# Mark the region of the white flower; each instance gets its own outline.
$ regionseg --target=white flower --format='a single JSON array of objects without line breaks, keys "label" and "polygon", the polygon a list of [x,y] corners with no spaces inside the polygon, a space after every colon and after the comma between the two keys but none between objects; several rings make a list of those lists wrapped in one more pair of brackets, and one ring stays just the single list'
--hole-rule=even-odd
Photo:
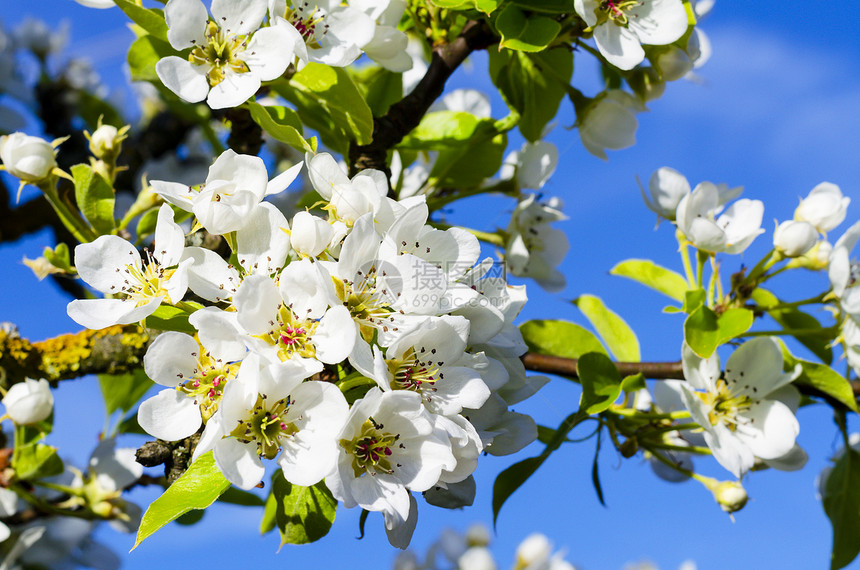
[{"label": "white flower", "polygon": [[362,53],[362,48],[373,40],[377,27],[373,19],[358,7],[346,6],[335,0],[268,0],[269,11],[276,23],[273,27],[284,30],[301,63],[299,68],[308,62],[317,62],[336,67],[344,67],[355,61]]},{"label": "white flower", "polygon": [[681,200],[692,191],[690,185],[684,176],[676,170],[668,167],[661,167],[651,175],[648,186],[651,198],[647,197],[640,185],[640,190],[647,207],[659,216],[668,220],[675,220],[677,207]]},{"label": "white flower", "polygon": [[513,151],[505,159],[499,176],[504,180],[516,176],[516,181],[520,188],[537,190],[541,189],[554,172],[558,162],[558,149],[554,144],[547,141],[538,141],[533,143],[526,142],[519,151]]},{"label": "white flower", "polygon": [[529,194],[518,203],[512,215],[511,221],[507,229],[508,237],[505,259],[506,264],[511,273],[518,276],[531,277],[546,290],[552,292],[559,291],[565,287],[566,281],[564,276],[557,268],[564,258],[569,248],[569,242],[564,232],[551,227],[550,223],[568,219],[561,211],[561,202],[556,197],[544,203],[538,202],[536,194]]},{"label": "white flower", "polygon": [[860,301],[860,287],[851,286],[857,281],[858,273],[858,267],[851,262],[851,253],[860,237],[860,220],[847,229],[832,248],[829,259],[828,274],[834,295],[843,302],[843,307],[846,303],[852,306],[854,300]]},{"label": "white flower", "polygon": [[184,232],[173,220],[173,211],[167,204],[163,204],[158,213],[153,250],[147,253],[147,264],[143,264],[137,249],[129,242],[117,236],[103,235],[92,242],[75,246],[75,264],[79,274],[84,281],[104,294],[122,296],[118,298],[73,300],[67,307],[67,313],[74,320],[87,328],[98,329],[117,324],[130,324],[141,320],[152,314],[160,305],[162,301],[172,304],[179,302],[186,292],[188,280],[187,271],[192,259],[181,260],[184,247]]},{"label": "white flower", "polygon": [[388,183],[384,174],[374,169],[363,170],[351,179],[345,173],[329,153],[320,153],[307,159],[309,178],[314,188],[324,200],[329,202],[328,210],[334,219],[344,222],[348,226],[352,226],[358,218],[366,213],[379,213],[388,191]]},{"label": "white flower", "polygon": [[581,117],[577,109],[578,130],[583,144],[590,153],[604,160],[609,160],[604,149],[617,150],[627,148],[635,144],[635,134],[639,124],[634,113],[647,110],[636,96],[621,90],[611,90],[605,92],[594,99],[583,111]]},{"label": "white flower", "polygon": [[688,23],[686,12],[681,0],[574,0],[574,8],[579,16],[583,18],[589,27],[593,29],[595,42],[600,52],[609,63],[623,70],[629,70],[643,61],[645,54],[640,44],[657,45],[665,45],[674,42],[686,32]]},{"label": "white flower", "polygon": [[250,489],[259,483],[265,471],[261,458],[277,459],[285,478],[295,485],[308,486],[316,484],[334,468],[338,435],[348,414],[348,404],[338,388],[331,383],[319,381],[303,381],[310,373],[305,367],[293,361],[266,365],[252,354],[242,362],[238,380],[228,384],[219,411],[222,437],[214,442],[214,456],[217,466],[232,483],[243,489]]},{"label": "white flower", "polygon": [[38,137],[26,135],[20,131],[12,134],[0,137],[0,158],[6,171],[25,182],[37,183],[49,177],[53,169],[57,167],[54,146],[50,143]]},{"label": "white flower", "polygon": [[742,199],[735,202],[716,219],[714,217],[721,204],[720,189],[711,182],[701,182],[690,194],[683,197],[676,210],[676,220],[678,228],[695,247],[701,250],[713,253],[724,252],[734,254],[743,252],[759,234],[765,232],[761,227],[763,213],[763,203],[757,200]]},{"label": "white flower", "polygon": [[290,230],[290,244],[297,253],[304,256],[316,257],[326,249],[334,236],[334,230],[330,223],[306,211],[299,211],[293,218]]},{"label": "white flower", "polygon": [[847,208],[852,199],[844,197],[839,187],[833,183],[823,182],[815,187],[806,198],[802,199],[795,211],[794,220],[810,222],[818,231],[825,233],[835,228],[845,219]]},{"label": "white flower", "polygon": [[167,37],[172,47],[179,51],[193,48],[189,57],[168,56],[156,63],[156,73],[166,87],[186,101],[194,103],[206,99],[209,106],[214,109],[238,106],[255,94],[263,81],[273,80],[282,75],[294,58],[294,40],[282,26],[275,26],[259,29],[267,9],[267,0],[213,0],[211,7],[213,20],[211,20],[201,0],[170,0],[165,7],[165,16],[168,27]]},{"label": "white flower", "polygon": [[818,238],[818,232],[813,224],[803,221],[790,220],[782,222],[778,225],[774,233],[773,239],[774,247],[783,255],[787,257],[797,257],[802,255],[809,251],[817,242]]},{"label": "white flower", "polygon": [[446,435],[437,429],[431,415],[422,404],[419,395],[408,391],[383,392],[374,387],[360,400],[354,402],[346,423],[339,436],[337,467],[324,481],[335,497],[347,508],[358,506],[371,511],[380,511],[405,522],[409,518],[411,503],[409,491],[421,492],[430,488],[438,481],[442,471],[454,469],[457,464]]},{"label": "white flower", "polygon": [[82,5],[87,7],[100,9],[104,9],[111,8],[117,5],[112,0],[74,0],[78,3]]},{"label": "white flower", "polygon": [[28,378],[23,382],[13,384],[2,399],[2,403],[6,409],[6,414],[16,425],[27,425],[37,423],[47,418],[53,410],[53,397],[47,380],[43,379],[35,380]]},{"label": "white flower", "polygon": [[[166,441],[176,441],[192,435],[216,412],[226,385],[236,377],[239,365],[231,362],[245,356],[244,349],[240,354],[230,350],[232,345],[218,343],[211,351],[192,337],[183,333],[170,331],[160,334],[150,345],[144,357],[144,369],[152,381],[171,389],[163,390],[141,403],[138,410],[138,422],[147,433]],[[217,349],[226,350],[226,354]]]},{"label": "white flower", "polygon": [[410,70],[413,64],[412,58],[407,52],[408,36],[397,28],[407,5],[404,0],[353,0],[349,6],[361,9],[372,19],[377,22],[372,40],[364,45],[362,49],[366,55],[377,63],[389,70],[398,73]]},{"label": "white flower", "polygon": [[[4,488],[0,488],[0,518],[9,518],[17,512],[18,498],[17,494],[12,490]],[[0,523],[0,544],[10,537],[11,531],[7,525],[1,522]]]},{"label": "white flower", "polygon": [[799,363],[792,372],[783,373],[783,356],[778,342],[770,337],[759,337],[745,343],[731,355],[726,365],[725,375],[721,374],[719,358],[716,353],[707,359],[700,358],[684,343],[682,359],[686,384],[682,385],[684,402],[693,419],[705,429],[704,437],[714,456],[721,465],[738,477],[754,466],[756,456],[765,460],[781,458],[793,450],[800,427],[791,408],[777,398],[779,389],[785,387],[802,372]]},{"label": "white flower", "polygon": [[303,163],[296,165],[269,181],[264,161],[256,156],[238,154],[229,148],[217,158],[209,169],[207,179],[198,190],[179,183],[162,181],[151,181],[153,190],[171,204],[194,213],[198,220],[210,233],[224,234],[241,229],[248,223],[249,219],[264,197],[282,192],[299,174]]}]

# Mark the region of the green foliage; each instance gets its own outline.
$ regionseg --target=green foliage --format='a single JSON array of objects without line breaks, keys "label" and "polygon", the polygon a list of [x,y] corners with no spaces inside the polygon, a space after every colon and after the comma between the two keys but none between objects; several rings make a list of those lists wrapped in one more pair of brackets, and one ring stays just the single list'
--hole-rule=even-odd
[{"label": "green foliage", "polygon": [[833,542],[830,569],[834,570],[845,567],[854,560],[860,551],[860,542],[857,538],[857,532],[860,527],[860,452],[847,447],[844,453],[837,461],[829,475],[822,500],[824,509],[831,522],[833,529]]},{"label": "green foliage", "polygon": [[831,365],[833,358],[833,352],[830,345],[835,335],[831,329],[825,329],[815,317],[792,307],[784,308],[776,308],[781,302],[773,293],[758,287],[752,294],[752,299],[761,307],[779,324],[786,330],[820,330],[820,333],[811,332],[811,333],[793,335],[797,340],[825,363]]},{"label": "green foliage", "polygon": [[625,277],[640,283],[679,302],[683,302],[688,286],[686,280],[679,274],[663,267],[649,260],[631,259],[619,263],[610,270],[610,274]]},{"label": "green foliage", "polygon": [[79,115],[84,121],[89,129],[93,131],[97,128],[99,119],[105,124],[109,124],[119,128],[124,124],[124,120],[118,111],[108,102],[86,91],[80,90],[77,93],[78,105],[77,110]]},{"label": "green foliage", "polygon": [[68,246],[65,242],[61,242],[53,249],[46,247],[43,251],[43,255],[50,263],[56,267],[67,271],[71,271],[71,265],[70,252]]},{"label": "green foliage", "polygon": [[636,362],[640,361],[640,350],[638,340],[635,334],[623,319],[606,307],[602,300],[595,296],[589,295],[583,295],[572,301],[583,313],[596,330],[609,350],[618,361]]},{"label": "green foliage", "polygon": [[577,324],[560,320],[532,320],[524,323],[519,327],[522,335],[531,352],[568,358],[578,358],[585,353],[596,352],[607,354],[606,350],[594,334]]},{"label": "green foliage", "polygon": [[367,66],[367,67],[353,72],[353,76],[367,103],[371,110],[374,117],[381,117],[386,113],[391,105],[401,100],[403,95],[402,73],[396,73],[381,67]]},{"label": "green foliage", "polygon": [[175,50],[165,41],[160,40],[151,35],[143,35],[134,41],[130,47],[127,56],[132,81],[150,81],[160,84],[155,68],[156,63],[163,58],[175,54]]},{"label": "green foliage", "polygon": [[141,367],[131,373],[116,375],[102,374],[98,375],[99,383],[104,400],[107,416],[120,409],[123,414],[131,410],[144,395],[154,384],[146,375]]},{"label": "green foliage", "polygon": [[554,40],[561,30],[561,26],[555,19],[536,13],[526,13],[513,3],[507,5],[499,12],[494,24],[502,39],[499,47],[528,52],[539,52],[547,47]]},{"label": "green foliage", "polygon": [[130,0],[114,0],[115,4],[134,22],[150,35],[159,40],[167,42],[167,33],[168,27],[166,23],[163,11],[159,9],[147,9]]},{"label": "green foliage", "polygon": [[288,85],[280,85],[276,87],[279,93],[294,104],[305,125],[317,131],[325,145],[342,154],[346,154],[351,142],[361,145],[369,144],[373,129],[373,115],[358,88],[346,70],[311,62],[292,77]]},{"label": "green foliage", "polygon": [[719,315],[705,305],[701,305],[690,314],[684,323],[684,337],[686,342],[695,353],[702,358],[707,358],[711,356],[718,346],[743,334],[752,326],[754,316],[751,310],[740,308],[732,308]]},{"label": "green foliage", "polygon": [[267,500],[261,526],[261,533],[266,533],[278,526],[282,544],[304,544],[317,541],[328,533],[334,521],[338,502],[322,481],[310,487],[304,487],[292,484],[285,479],[281,471],[276,471],[272,477],[272,491]]},{"label": "green foliage", "polygon": [[570,14],[574,12],[574,4],[573,0],[512,0],[511,4],[533,12],[541,12],[553,14]]},{"label": "green foliage", "polygon": [[792,370],[799,363],[803,369],[801,375],[795,380],[795,384],[807,385],[831,397],[856,413],[858,412],[855,396],[850,382],[827,365],[799,359],[790,353],[783,343],[782,348],[784,360],[784,367],[786,371]]},{"label": "green foliage", "polygon": [[582,355],[577,361],[577,374],[582,385],[582,392],[580,404],[580,410],[590,415],[605,411],[618,399],[622,390],[620,374],[614,364],[605,354],[595,352]]},{"label": "green foliage", "polygon": [[13,457],[12,467],[15,471],[16,477],[20,480],[35,480],[62,474],[64,470],[63,462],[57,454],[57,448],[40,443],[35,443],[16,448]]},{"label": "green foliage", "polygon": [[148,507],[141,520],[133,550],[143,541],[165,525],[190,511],[197,509],[206,509],[226,491],[230,484],[217,467],[210,451],[197,459],[180,478],[175,481],[167,490]]},{"label": "green foliage", "polygon": [[311,144],[302,137],[302,123],[297,113],[291,109],[281,106],[264,106],[254,102],[247,102],[247,106],[254,121],[265,131],[274,138],[291,146],[300,152],[316,152],[315,139]]},{"label": "green foliage", "polygon": [[573,71],[573,55],[565,49],[552,49],[537,53],[528,53],[503,49],[502,51],[490,50],[490,75],[493,82],[500,91],[508,107],[520,114],[519,129],[523,136],[529,141],[533,142],[541,138],[544,128],[555,116],[564,97],[568,91],[570,81]]},{"label": "green foliage", "polygon": [[[183,332],[190,334],[196,333],[196,329],[187,321],[192,313],[182,308],[169,305],[161,305],[154,313],[146,318],[144,324],[145,327],[159,330]],[[196,303],[186,303],[186,305],[194,306]]]},{"label": "green foliage", "polygon": [[75,196],[79,209],[86,219],[99,235],[111,234],[115,228],[114,210],[115,202],[115,195],[111,184],[99,173],[94,171],[88,164],[76,164],[71,169],[75,184]]}]

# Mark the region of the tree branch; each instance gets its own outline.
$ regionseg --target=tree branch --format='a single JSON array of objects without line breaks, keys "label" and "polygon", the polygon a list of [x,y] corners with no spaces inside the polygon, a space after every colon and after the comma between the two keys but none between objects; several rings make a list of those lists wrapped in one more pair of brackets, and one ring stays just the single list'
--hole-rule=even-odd
[{"label": "tree branch", "polygon": [[404,136],[416,127],[432,104],[443,91],[446,81],[457,68],[473,51],[484,49],[497,42],[499,38],[494,34],[487,23],[482,20],[475,20],[467,23],[456,40],[449,44],[442,44],[435,47],[427,72],[412,92],[401,100],[390,107],[386,115],[374,119],[372,142],[367,145],[351,146],[349,153],[350,175],[369,168],[380,170],[390,175],[387,163],[387,152],[402,140]]},{"label": "tree branch", "polygon": [[6,388],[27,378],[44,378],[50,381],[66,380],[90,374],[119,374],[132,371],[140,367],[143,355],[155,334],[136,325],[118,325],[99,330],[85,330],[33,343],[19,336],[16,331],[0,330],[0,386]]}]

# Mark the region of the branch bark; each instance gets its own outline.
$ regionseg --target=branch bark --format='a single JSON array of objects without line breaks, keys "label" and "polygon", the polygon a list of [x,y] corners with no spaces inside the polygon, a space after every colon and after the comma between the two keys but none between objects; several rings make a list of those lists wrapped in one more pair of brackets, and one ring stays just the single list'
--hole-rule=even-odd
[{"label": "branch bark", "polygon": [[386,115],[374,119],[372,142],[367,145],[351,146],[349,152],[350,176],[361,170],[371,168],[383,171],[390,179],[390,171],[387,165],[387,152],[397,144],[412,130],[416,127],[432,104],[442,92],[447,80],[457,68],[473,51],[485,49],[499,40],[484,20],[475,20],[467,23],[462,32],[454,42],[435,46],[427,72],[412,92],[401,100],[390,107]]}]

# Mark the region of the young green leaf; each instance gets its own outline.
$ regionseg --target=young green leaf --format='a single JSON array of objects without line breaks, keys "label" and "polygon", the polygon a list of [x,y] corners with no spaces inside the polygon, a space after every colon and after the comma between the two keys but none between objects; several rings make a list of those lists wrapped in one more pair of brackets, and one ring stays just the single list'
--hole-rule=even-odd
[{"label": "young green leaf", "polygon": [[133,550],[143,541],[165,525],[191,510],[207,508],[214,502],[229,488],[230,484],[215,464],[212,453],[208,452],[200,457],[158,498],[148,507],[141,520]]},{"label": "young green leaf", "polygon": [[138,369],[131,373],[117,375],[103,374],[98,375],[101,390],[105,404],[107,416],[111,414],[119,409],[124,413],[130,411],[150,388],[155,385],[146,375],[142,369]]},{"label": "young green leaf", "polygon": [[16,477],[21,480],[35,480],[62,474],[64,470],[63,462],[57,454],[57,448],[39,443],[16,448],[13,458],[12,467],[15,471]]},{"label": "young green leaf", "polygon": [[811,386],[821,392],[830,396],[844,405],[855,413],[859,413],[852,387],[848,380],[827,365],[808,361],[797,358],[789,352],[786,346],[782,344],[785,370],[791,370],[799,363],[802,368],[802,374],[795,380],[796,384]]},{"label": "young green leaf", "polygon": [[110,234],[115,228],[114,212],[115,194],[111,184],[100,174],[92,169],[88,164],[76,164],[71,169],[75,184],[75,197],[79,208],[86,219],[96,231],[100,235]]},{"label": "young green leaf", "polygon": [[661,266],[649,260],[631,259],[619,263],[610,270],[610,274],[624,277],[640,283],[679,302],[683,302],[688,286],[686,280],[679,274]]},{"label": "young green leaf", "polygon": [[150,35],[164,42],[167,42],[167,33],[168,27],[162,10],[156,9],[148,9],[130,0],[114,0],[115,4],[135,23],[138,25]]},{"label": "young green leaf", "polygon": [[264,106],[254,102],[248,102],[247,106],[254,121],[266,132],[274,138],[291,146],[300,152],[315,152],[315,148],[302,137],[302,124],[297,113],[291,109],[281,106]]},{"label": "young green leaf", "polygon": [[795,308],[771,308],[780,305],[780,300],[771,292],[758,287],[752,294],[752,299],[761,307],[766,310],[768,315],[784,328],[789,330],[796,329],[810,330],[821,329],[822,334],[801,334],[793,335],[796,339],[826,364],[831,364],[833,359],[833,352],[830,345],[833,339],[833,335],[829,335],[816,318]]},{"label": "young green leaf", "polygon": [[621,392],[621,376],[614,364],[605,354],[595,352],[582,355],[577,362],[577,371],[582,387],[580,409],[590,415],[602,412],[609,408],[618,398]]},{"label": "young green leaf", "polygon": [[535,353],[559,356],[567,358],[579,358],[583,353],[598,352],[608,355],[606,350],[594,334],[577,324],[570,322],[558,320],[531,320],[520,325],[520,331],[530,351]]},{"label": "young green leaf", "polygon": [[583,295],[572,301],[583,313],[603,340],[609,350],[618,361],[638,362],[640,358],[640,349],[637,337],[627,323],[615,313],[607,308],[600,298],[590,295]]},{"label": "young green leaf", "polygon": [[280,471],[273,473],[272,482],[272,493],[266,507],[266,513],[270,513],[269,502],[274,501],[275,522],[281,534],[281,544],[304,544],[317,541],[328,533],[334,521],[338,502],[322,481],[310,487],[303,487],[291,484],[284,477]]},{"label": "young green leaf", "polygon": [[860,551],[860,543],[857,539],[857,530],[860,526],[860,452],[848,448],[838,460],[829,475],[822,501],[825,512],[830,520],[833,528],[833,539],[830,569],[835,570],[845,567],[855,559]]}]

